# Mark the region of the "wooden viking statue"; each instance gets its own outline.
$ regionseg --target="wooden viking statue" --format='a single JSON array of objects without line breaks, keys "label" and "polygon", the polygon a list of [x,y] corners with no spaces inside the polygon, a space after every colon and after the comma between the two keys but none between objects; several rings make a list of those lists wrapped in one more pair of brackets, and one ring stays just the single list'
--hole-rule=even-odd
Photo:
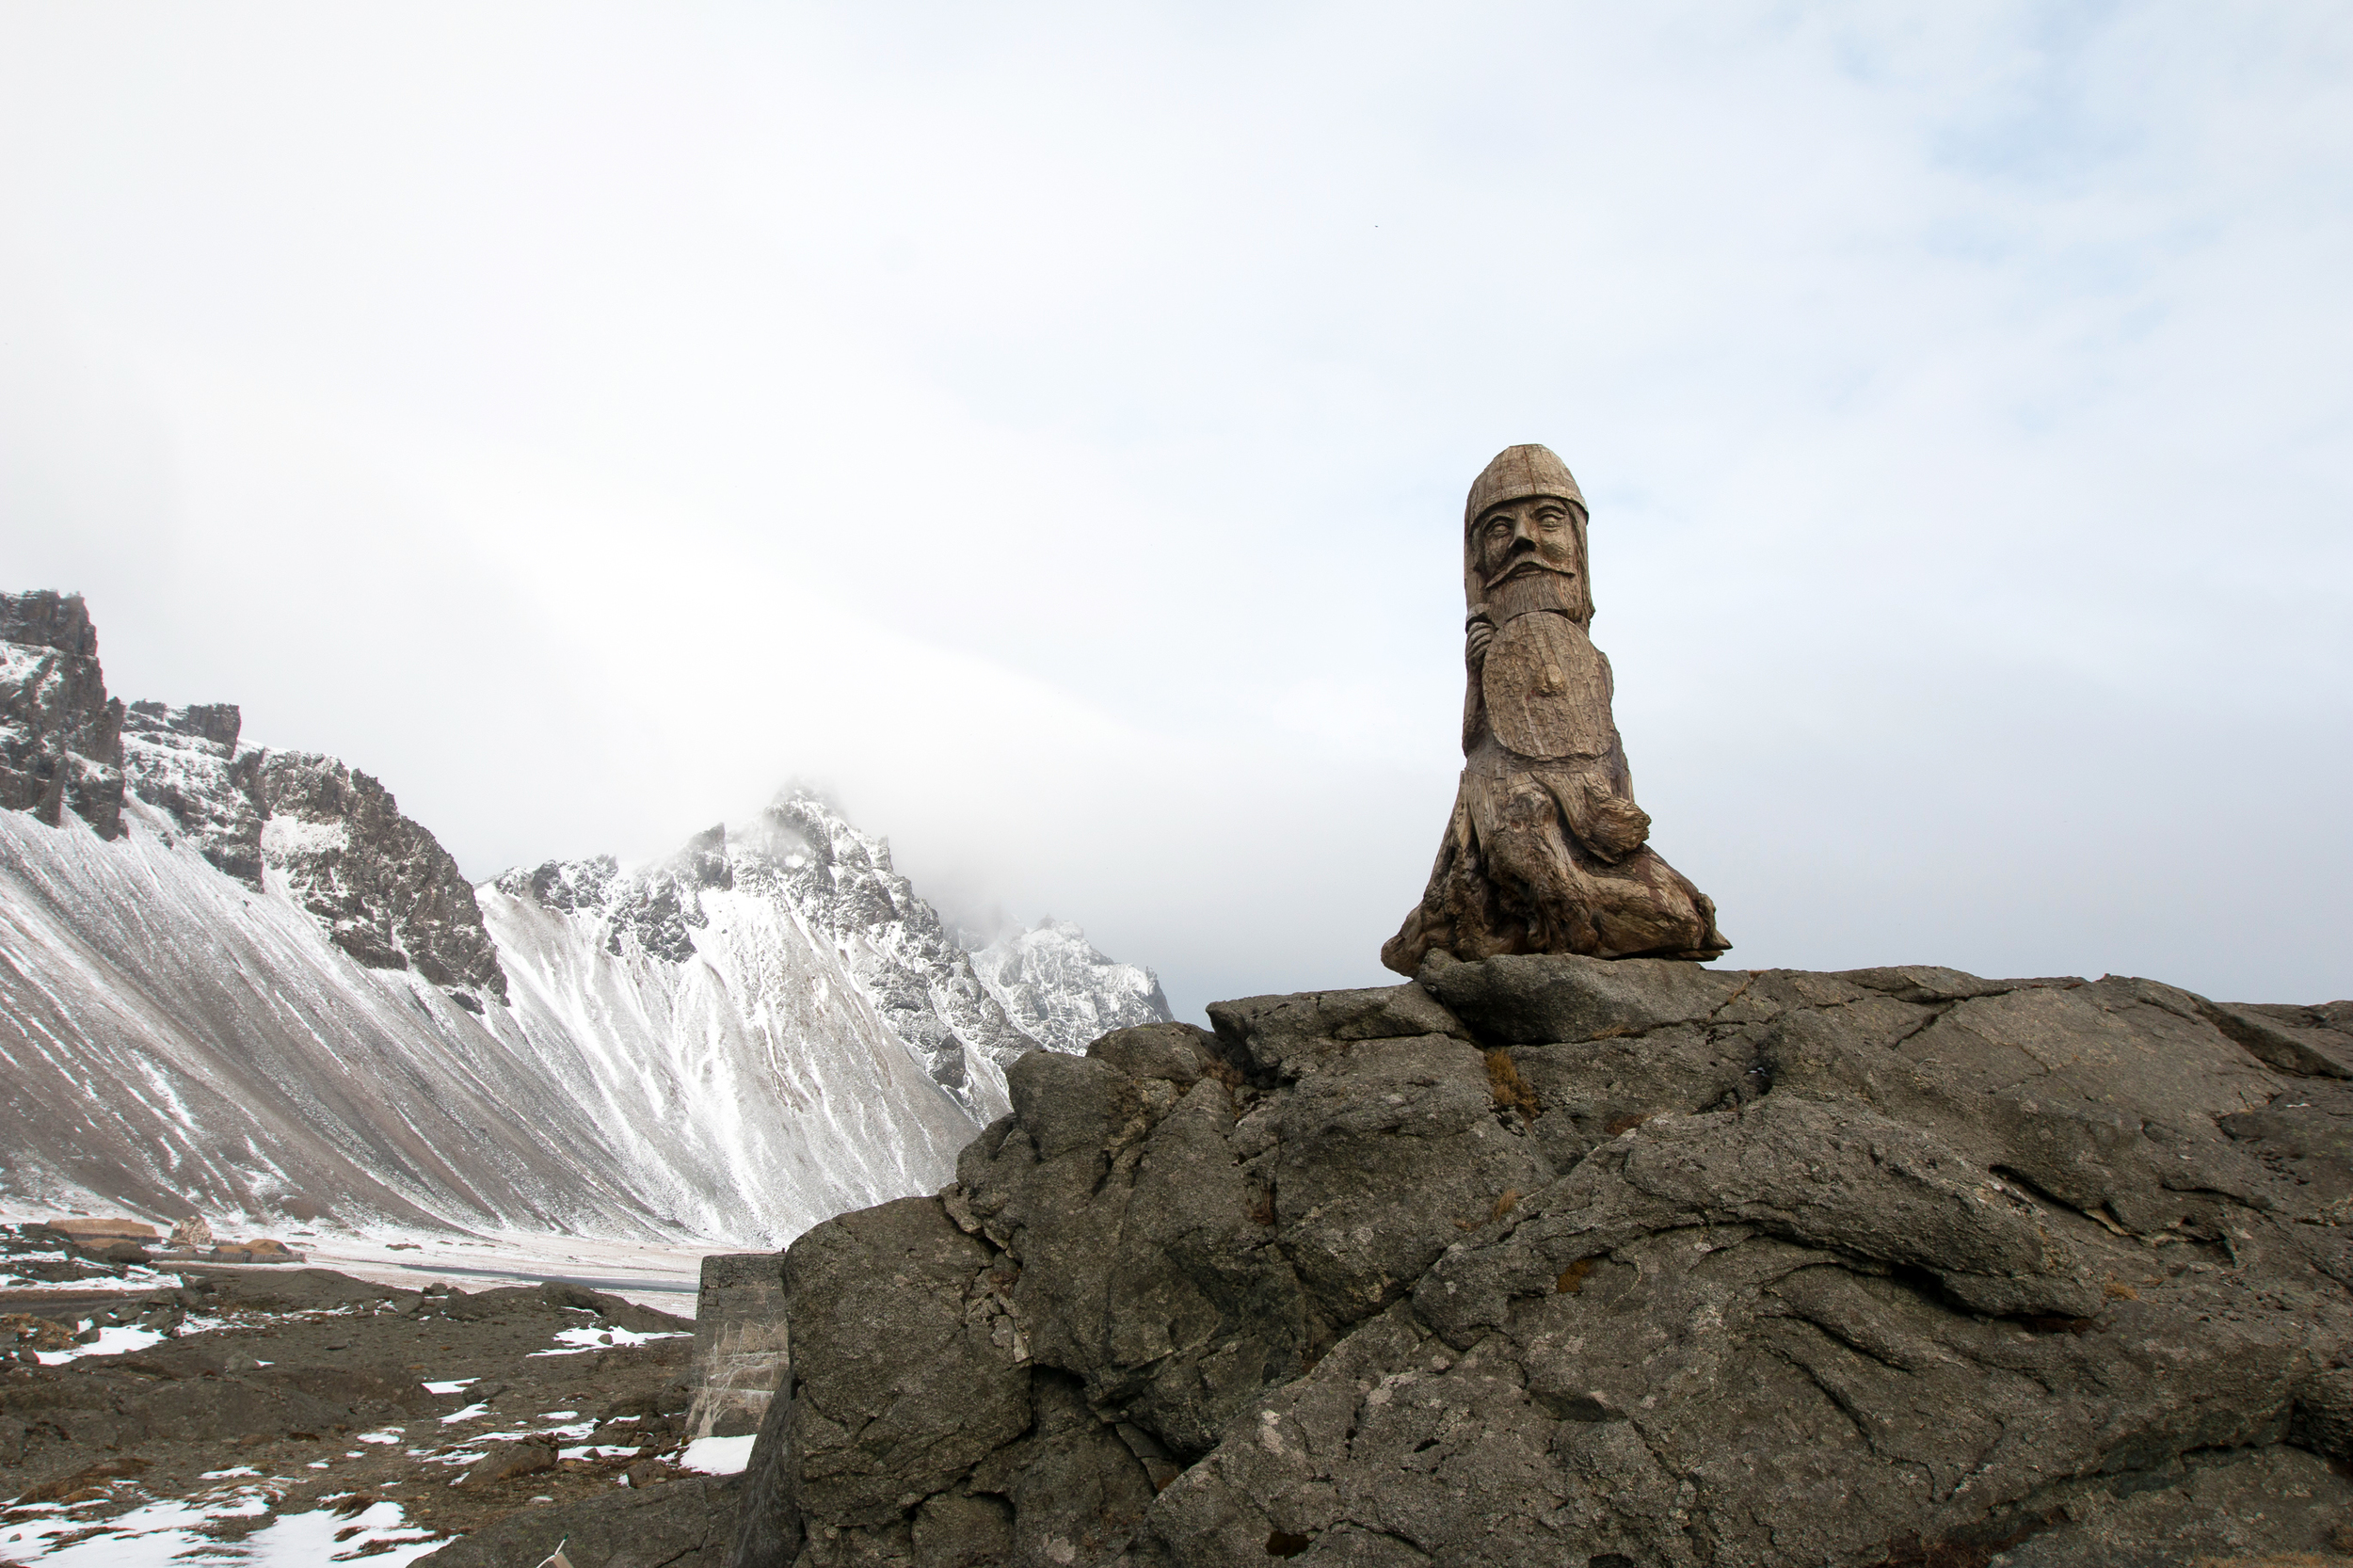
[{"label": "wooden viking statue", "polygon": [[1607,958],[1637,956],[1707,960],[1728,950],[1709,899],[1645,845],[1652,819],[1636,805],[1624,748],[1611,713],[1611,666],[1587,635],[1593,610],[1588,568],[1587,508],[1573,476],[1556,455],[1542,445],[1519,445],[1500,453],[1473,484],[1465,505],[1464,548],[1468,680],[1462,740],[1466,758],[1453,811],[1423,899],[1380,954],[1386,968],[1411,976],[1433,949],[1466,961],[1500,954],[1566,952]]}]

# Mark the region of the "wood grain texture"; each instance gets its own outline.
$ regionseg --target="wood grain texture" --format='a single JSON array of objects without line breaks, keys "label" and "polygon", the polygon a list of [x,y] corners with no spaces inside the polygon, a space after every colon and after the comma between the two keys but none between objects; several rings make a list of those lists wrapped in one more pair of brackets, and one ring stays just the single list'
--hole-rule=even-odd
[{"label": "wood grain texture", "polygon": [[1518,616],[1502,625],[1484,659],[1481,683],[1494,734],[1510,751],[1533,759],[1607,758],[1621,747],[1611,714],[1612,680],[1608,662],[1576,623],[1559,614],[1536,613]]},{"label": "wood grain texture", "polygon": [[1473,484],[1464,520],[1467,685],[1463,730],[1466,765],[1425,895],[1381,953],[1386,967],[1411,976],[1433,950],[1468,960],[1515,953],[1565,952],[1605,958],[1643,956],[1705,960],[1728,951],[1710,900],[1646,845],[1652,821],[1635,801],[1623,744],[1611,712],[1613,683],[1609,664],[1587,634],[1593,612],[1583,498],[1564,463],[1542,446],[1521,446],[1500,454]]}]

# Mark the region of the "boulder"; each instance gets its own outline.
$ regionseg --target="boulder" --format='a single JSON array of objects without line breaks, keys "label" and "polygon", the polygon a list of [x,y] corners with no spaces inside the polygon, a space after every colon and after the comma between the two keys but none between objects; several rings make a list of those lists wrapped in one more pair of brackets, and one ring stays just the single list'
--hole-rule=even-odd
[{"label": "boulder", "polygon": [[1010,1073],[1013,1111],[968,1148],[946,1192],[838,1218],[793,1243],[781,1271],[792,1364],[746,1470],[734,1560],[742,1568],[881,1561],[1165,1568],[1264,1562],[1687,1564],[2079,1563],[2213,1556],[2334,1552],[2353,1515],[2353,1008],[2226,1006],[2146,979],[1986,979],[1923,965],[1825,974],[1516,954],[1466,964],[1434,953],[1413,985],[1219,1003],[1212,1033],[1169,1023],[1112,1032],[1079,1058],[1032,1055]]},{"label": "boulder", "polygon": [[270,1264],[301,1263],[304,1256],[275,1239],[262,1238],[247,1241],[222,1241],[204,1254],[205,1261],[226,1263]]},{"label": "boulder", "polygon": [[558,1463],[556,1449],[545,1441],[500,1441],[491,1445],[481,1459],[475,1462],[455,1484],[482,1485],[553,1469]]},{"label": "boulder", "polygon": [[78,1245],[99,1249],[118,1241],[152,1245],[158,1239],[157,1228],[145,1223],[118,1217],[76,1217],[52,1218],[45,1223],[47,1229]]},{"label": "boulder", "polygon": [[76,1330],[62,1323],[26,1313],[0,1314],[0,1352],[20,1351],[34,1352],[64,1351],[76,1343]]}]

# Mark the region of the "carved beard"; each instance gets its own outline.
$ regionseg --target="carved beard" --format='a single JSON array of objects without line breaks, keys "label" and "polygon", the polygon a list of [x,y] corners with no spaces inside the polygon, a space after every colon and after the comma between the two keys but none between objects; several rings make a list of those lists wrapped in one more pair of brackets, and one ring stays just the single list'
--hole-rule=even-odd
[{"label": "carved beard", "polygon": [[1577,567],[1550,559],[1538,551],[1507,557],[1503,565],[1492,574],[1481,573],[1484,603],[1480,607],[1488,619],[1498,626],[1518,616],[1536,611],[1557,612],[1583,624],[1582,606]]}]

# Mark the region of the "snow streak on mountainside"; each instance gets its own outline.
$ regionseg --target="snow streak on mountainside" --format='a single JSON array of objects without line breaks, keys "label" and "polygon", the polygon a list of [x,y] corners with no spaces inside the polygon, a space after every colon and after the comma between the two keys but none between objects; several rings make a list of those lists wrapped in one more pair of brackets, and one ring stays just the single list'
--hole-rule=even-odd
[{"label": "snow streak on mountainside", "polygon": [[1079,925],[1048,919],[1028,931],[1015,933],[971,952],[972,968],[1016,1026],[1048,1048],[1079,1053],[1111,1030],[1172,1019],[1170,1008],[1154,973],[1146,968],[1117,963],[1092,948]]},{"label": "snow streak on mountainside", "polygon": [[[1007,999],[1064,1049],[1085,1046],[1083,1018],[1127,1021],[1150,975],[1096,955],[1073,927],[1050,927],[1053,960],[991,957],[991,973],[1028,976],[992,987],[890,863],[888,848],[814,796],[792,792],[736,836],[712,828],[665,862],[627,872],[608,858],[552,863],[468,889],[446,853],[376,781],[328,757],[241,748],[233,706],[179,709],[106,699],[79,600],[0,596],[0,613],[52,635],[53,648],[1,645],[0,707],[25,809],[0,815],[0,1191],[35,1202],[83,1196],[168,1219],[184,1212],[706,1240],[775,1245],[831,1213],[940,1186],[964,1142],[1007,1108],[1004,1067],[1036,1042],[1007,1016]],[[110,773],[130,785],[127,805],[75,815]]]},{"label": "snow streak on mountainside", "polygon": [[23,813],[0,812],[0,1132],[9,1195],[34,1199],[80,1192],[162,1217],[186,1212],[380,1221],[660,1235],[663,1218],[619,1185],[617,1154],[595,1129],[549,1113],[557,1096],[436,988],[406,974],[367,970],[336,949],[292,901],[251,891],[213,867],[158,809],[133,800],[111,844],[72,820],[52,828]]}]

